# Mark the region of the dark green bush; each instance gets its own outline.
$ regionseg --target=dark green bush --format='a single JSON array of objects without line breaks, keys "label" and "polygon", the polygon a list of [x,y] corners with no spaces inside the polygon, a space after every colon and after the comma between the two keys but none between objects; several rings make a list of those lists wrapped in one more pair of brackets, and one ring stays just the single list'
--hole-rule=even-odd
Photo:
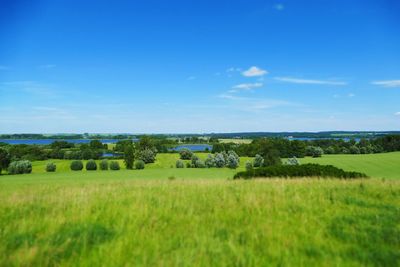
[{"label": "dark green bush", "polygon": [[83,165],[82,161],[78,160],[73,160],[75,161],[72,161],[70,165],[70,169],[74,171],[81,171],[83,169]]},{"label": "dark green bush", "polygon": [[193,152],[186,148],[182,149],[179,153],[180,155],[180,159],[185,160],[190,160],[192,158],[193,154]]},{"label": "dark green bush", "polygon": [[135,169],[136,169],[140,170],[145,168],[145,162],[142,160],[136,160],[134,166],[135,164]]},{"label": "dark green bush", "polygon": [[87,161],[86,166],[86,170],[90,171],[97,170],[97,163],[92,159],[91,159]]},{"label": "dark green bush", "polygon": [[280,165],[265,167],[237,173],[234,177],[234,179],[250,179],[255,177],[259,178],[282,177],[292,178],[293,177],[327,177],[347,179],[361,178],[365,178],[368,176],[366,174],[357,172],[351,172],[345,171],[339,168],[330,165],[308,164],[302,165]]},{"label": "dark green bush", "polygon": [[102,170],[108,170],[109,166],[108,161],[107,159],[103,159],[100,163],[99,166],[101,171]]},{"label": "dark green bush", "polygon": [[120,166],[118,162],[116,161],[111,161],[109,166],[110,168],[110,170],[120,170]]},{"label": "dark green bush", "polygon": [[49,162],[48,164],[47,162],[46,168],[46,172],[55,172],[56,170],[56,164],[52,163],[54,162]]},{"label": "dark green bush", "polygon": [[22,160],[18,161],[15,161],[10,163],[8,169],[8,173],[11,174],[20,174],[31,173],[32,171],[32,165],[30,161],[28,160]]}]

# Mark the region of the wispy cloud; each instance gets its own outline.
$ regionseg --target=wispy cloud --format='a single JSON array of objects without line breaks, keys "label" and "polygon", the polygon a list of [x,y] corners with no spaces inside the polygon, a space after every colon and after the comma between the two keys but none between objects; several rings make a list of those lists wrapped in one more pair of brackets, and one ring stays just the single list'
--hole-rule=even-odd
[{"label": "wispy cloud", "polygon": [[233,67],[231,67],[226,70],[227,73],[232,72],[240,72],[241,70],[241,68]]},{"label": "wispy cloud", "polygon": [[400,80],[385,80],[381,81],[375,81],[371,82],[371,84],[380,86],[390,88],[400,87]]},{"label": "wispy cloud", "polygon": [[339,86],[347,85],[348,83],[343,81],[339,81],[323,80],[307,79],[303,79],[288,77],[276,77],[273,79],[283,82],[298,84],[305,84],[324,85],[341,85]]},{"label": "wispy cloud", "polygon": [[56,67],[56,65],[54,64],[46,64],[38,66],[38,68],[43,69],[51,69]]},{"label": "wispy cloud", "polygon": [[279,11],[281,11],[285,9],[285,6],[282,4],[276,4],[274,5],[274,9],[275,9]]},{"label": "wispy cloud", "polygon": [[262,87],[263,85],[263,83],[242,83],[244,84],[239,84],[232,87],[232,90],[228,91],[230,92],[247,91],[249,91],[253,89]]},{"label": "wispy cloud", "polygon": [[242,72],[242,75],[246,77],[254,77],[263,76],[269,73],[268,72],[268,71],[262,69],[255,66],[251,66],[248,70]]}]

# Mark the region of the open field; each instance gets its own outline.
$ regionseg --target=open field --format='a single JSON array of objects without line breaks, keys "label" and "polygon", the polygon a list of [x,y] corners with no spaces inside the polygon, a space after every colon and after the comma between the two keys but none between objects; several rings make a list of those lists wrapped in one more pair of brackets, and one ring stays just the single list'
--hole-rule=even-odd
[{"label": "open field", "polygon": [[92,172],[20,175],[16,176],[4,176],[0,178],[0,266],[51,266],[55,265],[106,266],[266,266],[274,265],[295,266],[350,266],[395,266],[400,264],[400,181],[362,180],[360,181],[320,180],[267,180],[235,181],[223,179],[153,179],[131,178],[127,171],[114,172]]},{"label": "open field", "polygon": [[228,143],[245,144],[250,144],[252,141],[252,139],[245,139],[229,138],[225,138],[223,139],[219,139],[219,142],[222,143]]},{"label": "open field", "polygon": [[400,152],[392,152],[390,153],[373,154],[357,155],[324,155],[320,158],[310,158],[308,157],[300,160],[301,163],[307,163],[330,164],[348,171],[356,171],[363,172],[370,176],[370,177],[379,178],[400,179]]}]

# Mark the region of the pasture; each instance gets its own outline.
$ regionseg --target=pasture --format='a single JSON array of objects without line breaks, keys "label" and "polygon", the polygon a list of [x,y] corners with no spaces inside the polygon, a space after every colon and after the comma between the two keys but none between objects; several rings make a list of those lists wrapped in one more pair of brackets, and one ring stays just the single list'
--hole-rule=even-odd
[{"label": "pasture", "polygon": [[[146,165],[146,170],[94,171],[70,172],[68,160],[55,161],[58,169],[56,173],[44,173],[45,161],[34,162],[32,175],[0,175],[0,266],[221,266],[398,266],[400,262],[400,179],[367,179],[350,181],[329,179],[277,179],[231,180],[235,172],[243,169],[247,158],[242,158],[239,170],[221,169],[176,169],[174,165],[179,154],[159,154],[155,163]],[[343,156],[351,163],[345,169],[372,172],[384,167],[388,159],[397,160],[399,153]],[[318,159],[305,158],[300,161],[320,161],[331,164],[341,161],[333,156],[324,156]],[[371,164],[363,164],[364,156],[380,157],[377,167],[368,169]],[[393,167],[386,177],[396,178],[397,168]],[[207,153],[197,153],[202,158],[206,158]]]}]

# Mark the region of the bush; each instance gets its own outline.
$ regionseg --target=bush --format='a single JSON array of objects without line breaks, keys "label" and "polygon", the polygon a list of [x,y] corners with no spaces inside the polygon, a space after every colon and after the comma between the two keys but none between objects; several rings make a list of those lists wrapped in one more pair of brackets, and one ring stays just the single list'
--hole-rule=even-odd
[{"label": "bush", "polygon": [[327,148],[326,148],[324,152],[326,154],[335,154],[335,149],[331,146]]},{"label": "bush", "polygon": [[6,149],[0,148],[0,175],[3,169],[7,169],[10,163],[11,159],[10,155]]},{"label": "bush", "polygon": [[191,168],[192,166],[190,162],[187,162],[186,164],[186,168]]},{"label": "bush", "polygon": [[176,163],[176,168],[184,168],[184,162],[181,160],[177,160]]},{"label": "bush", "polygon": [[351,146],[349,150],[351,154],[360,154],[360,149],[356,146]]},{"label": "bush", "polygon": [[78,160],[73,160],[75,161],[72,161],[70,165],[70,169],[74,171],[81,171],[83,169],[83,165],[82,161]]},{"label": "bush", "polygon": [[111,161],[109,166],[110,168],[110,170],[120,170],[120,167],[119,162],[115,161]]},{"label": "bush", "polygon": [[236,157],[232,154],[230,154],[227,158],[227,167],[231,168],[232,169],[236,169],[239,165],[239,163]]},{"label": "bush", "polygon": [[264,164],[264,160],[262,156],[258,154],[256,154],[254,160],[253,166],[256,167],[260,167]]},{"label": "bush", "polygon": [[236,152],[232,150],[231,150],[229,151],[228,151],[226,159],[227,161],[227,159],[230,155],[234,157],[236,159],[237,163],[240,163],[240,158]]},{"label": "bush", "polygon": [[156,158],[156,154],[153,150],[149,149],[145,149],[138,152],[137,157],[139,159],[143,161],[147,164],[148,163],[154,163]]},{"label": "bush", "polygon": [[205,165],[208,169],[209,168],[215,167],[215,161],[214,157],[210,154],[208,154],[207,159],[205,161]]},{"label": "bush", "polygon": [[199,159],[194,162],[194,167],[197,168],[205,168],[206,166],[204,162],[205,161],[203,161]]},{"label": "bush", "polygon": [[180,159],[185,160],[190,160],[192,158],[193,154],[193,152],[186,148],[182,149],[179,153],[180,155]]},{"label": "bush", "polygon": [[87,161],[86,166],[86,170],[90,171],[97,170],[97,163],[92,159],[91,159]]},{"label": "bush", "polygon": [[140,170],[145,168],[145,162],[142,160],[139,160],[135,161],[135,169],[136,169]]},{"label": "bush", "polygon": [[47,162],[46,168],[46,172],[55,172],[56,170],[56,164],[55,164],[51,162],[49,162],[48,164]]},{"label": "bush", "polygon": [[250,171],[253,170],[253,164],[249,161],[247,161],[245,165],[246,171]]},{"label": "bush", "polygon": [[223,154],[221,153],[217,153],[215,156],[214,161],[215,159],[215,165],[217,168],[221,168],[225,166],[225,158]]},{"label": "bush", "polygon": [[293,158],[289,158],[286,163],[288,164],[286,165],[300,165],[300,161],[295,157],[291,157]]},{"label": "bush", "polygon": [[8,173],[11,174],[22,174],[31,173],[32,171],[32,165],[30,161],[28,160],[23,160],[19,161],[15,161],[10,163],[8,169]]},{"label": "bush", "polygon": [[338,168],[331,165],[307,164],[302,165],[285,165],[273,166],[265,167],[237,173],[234,177],[235,180],[241,178],[246,179],[250,179],[256,177],[260,178],[281,177],[325,177],[340,178],[344,179],[365,178],[368,176],[364,173],[354,172],[348,172]]},{"label": "bush", "polygon": [[108,170],[109,166],[108,161],[107,159],[103,159],[100,163],[99,166],[101,171],[102,170]]},{"label": "bush", "polygon": [[196,168],[194,167],[196,167],[196,163],[199,159],[199,157],[197,155],[193,154],[191,158],[191,163],[192,167]]},{"label": "bush", "polygon": [[312,146],[308,146],[307,148],[306,146],[306,155],[309,156],[316,158],[317,157],[321,157],[323,153],[323,151],[321,147]]}]

